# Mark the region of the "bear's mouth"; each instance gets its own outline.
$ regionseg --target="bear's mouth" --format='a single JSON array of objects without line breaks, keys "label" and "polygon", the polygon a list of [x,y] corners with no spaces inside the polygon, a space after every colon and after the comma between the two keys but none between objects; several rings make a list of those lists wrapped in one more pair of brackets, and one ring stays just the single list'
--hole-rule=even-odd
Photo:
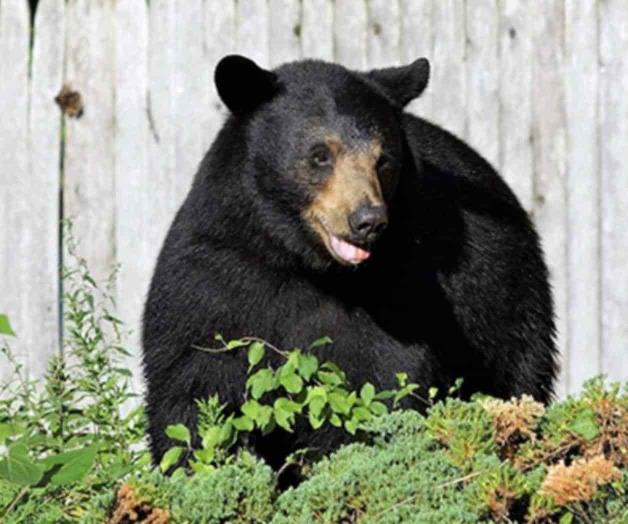
[{"label": "bear's mouth", "polygon": [[322,240],[327,250],[335,260],[344,265],[357,265],[367,260],[370,256],[370,252],[365,248],[352,243],[331,232],[323,223],[320,219],[316,219],[314,228]]},{"label": "bear's mouth", "polygon": [[369,258],[370,252],[346,241],[332,234],[329,234],[329,246],[328,248],[333,255],[342,262],[354,265],[359,264]]}]

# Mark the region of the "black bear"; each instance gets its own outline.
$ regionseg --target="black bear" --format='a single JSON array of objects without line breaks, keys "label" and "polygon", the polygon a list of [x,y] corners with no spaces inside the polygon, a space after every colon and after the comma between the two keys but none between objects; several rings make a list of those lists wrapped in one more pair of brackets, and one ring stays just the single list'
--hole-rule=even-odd
[{"label": "black bear", "polygon": [[[194,431],[197,416],[195,400],[216,393],[231,408],[242,404],[247,374],[246,352],[207,354],[192,347],[211,345],[215,332],[231,339],[254,335],[282,348],[304,347],[324,335],[334,342],[320,350],[320,358],[338,363],[355,389],[367,381],[382,389],[395,388],[395,373],[405,371],[410,381],[444,390],[457,378],[462,376],[464,396],[478,391],[504,398],[527,393],[544,402],[550,399],[556,371],[552,298],[539,241],[529,218],[500,176],[473,150],[445,130],[402,111],[428,85],[429,63],[422,58],[407,66],[357,72],[324,61],[304,60],[266,71],[247,58],[233,55],[223,58],[214,72],[217,91],[231,113],[201,164],[190,191],[170,229],[158,259],[144,312],[143,345],[151,451],[156,461],[172,444],[163,432],[168,424],[183,423]],[[291,434],[274,432],[251,445],[276,466],[289,451],[302,447],[335,448],[343,439],[342,433],[333,429],[313,432],[304,427]]]}]

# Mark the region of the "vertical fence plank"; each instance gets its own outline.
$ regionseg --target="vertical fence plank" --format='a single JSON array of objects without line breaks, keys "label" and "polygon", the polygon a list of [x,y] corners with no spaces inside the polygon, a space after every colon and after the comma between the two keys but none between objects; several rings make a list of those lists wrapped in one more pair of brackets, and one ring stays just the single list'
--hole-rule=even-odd
[{"label": "vertical fence plank", "polygon": [[209,106],[205,121],[205,143],[208,147],[214,139],[228,113],[226,107],[221,103],[213,81],[213,72],[218,61],[227,54],[235,52],[236,44],[235,40],[236,36],[235,4],[234,0],[205,0],[205,63],[210,72],[210,78],[207,87],[209,95]]},{"label": "vertical fence plank", "polygon": [[301,31],[301,2],[290,0],[269,0],[269,10],[270,14],[269,21],[269,66],[274,67],[286,62],[297,60],[301,55],[300,35]]},{"label": "vertical fence plank", "polygon": [[367,67],[367,6],[365,0],[357,0],[351,1],[339,0],[335,2],[334,21],[334,44],[335,60],[348,68],[362,70]]},{"label": "vertical fence plank", "polygon": [[493,166],[497,167],[499,159],[499,54],[499,13],[497,0],[477,0],[466,4],[466,85],[467,93],[466,97],[467,139]]},{"label": "vertical fence plank", "polygon": [[557,345],[561,355],[561,370],[556,390],[559,395],[565,395],[568,386],[566,361],[567,357],[567,335],[566,214],[566,155],[565,151],[564,74],[563,40],[564,32],[564,5],[562,0],[535,0],[529,12],[533,25],[533,41],[537,43],[534,49],[532,86],[534,186],[534,218],[540,232],[549,269],[554,298],[557,330]]},{"label": "vertical fence plank", "polygon": [[598,91],[597,0],[580,0],[565,3],[565,55],[566,74],[565,78],[567,150],[567,169],[568,255],[567,268],[569,297],[567,329],[569,334],[567,371],[569,376],[569,392],[574,393],[580,389],[584,381],[600,371],[599,249],[599,162],[597,128],[598,116],[597,97]]},{"label": "vertical fence plank", "polygon": [[623,0],[608,0],[599,4],[600,12],[600,58],[602,70],[600,81],[601,107],[600,143],[601,147],[601,187],[602,319],[602,340],[603,344],[602,369],[611,379],[625,381],[628,376],[628,357],[627,353],[628,325],[628,209],[626,202],[628,191],[628,179],[626,166],[628,159],[628,101],[625,88],[628,84],[628,66],[624,52],[628,47],[628,5]]},{"label": "vertical fence plank", "polygon": [[302,2],[302,21],[301,34],[302,56],[306,58],[315,58],[329,61],[333,60],[334,55],[333,26],[333,7],[332,0],[310,0]]},{"label": "vertical fence plank", "polygon": [[368,39],[367,56],[369,68],[388,67],[399,64],[400,60],[400,6],[398,0],[369,0],[368,9]]},{"label": "vertical fence plank", "polygon": [[500,2],[500,69],[499,90],[500,116],[499,135],[501,139],[499,167],[503,176],[528,212],[532,212],[533,204],[532,147],[531,140],[531,72],[532,38],[530,30],[531,18],[527,13],[527,3],[523,0],[511,0],[506,2]]},{"label": "vertical fence plank", "polygon": [[[0,4],[0,70],[2,74],[0,85],[0,215],[1,222],[0,233],[0,312],[8,314],[19,337],[10,344],[19,362],[24,365],[27,372],[30,353],[36,359],[40,343],[31,339],[29,332],[42,319],[29,317],[28,301],[23,298],[25,294],[34,295],[31,300],[38,300],[37,291],[29,281],[30,276],[23,266],[30,256],[28,251],[29,239],[34,235],[33,210],[29,204],[28,112],[29,108],[28,91],[29,87],[28,68],[30,26],[28,4],[22,0],[3,0]],[[0,379],[10,378],[11,369],[4,357],[0,357]]]},{"label": "vertical fence plank", "polygon": [[205,33],[203,25],[204,15],[203,0],[177,0],[175,4],[174,65],[173,78],[175,85],[173,96],[174,112],[171,116],[173,120],[175,136],[175,170],[173,174],[176,178],[175,184],[178,204],[182,202],[190,189],[191,183],[207,146],[203,130],[204,123],[202,117],[208,111],[210,96],[210,68],[204,61],[204,49]]},{"label": "vertical fence plank", "polygon": [[464,22],[465,8],[463,0],[438,0],[433,3],[432,25],[435,37],[433,54],[434,58],[432,82],[432,116],[436,124],[445,126],[448,130],[461,138],[465,135],[466,92],[465,55],[465,26]]},{"label": "vertical fence plank", "polygon": [[261,67],[269,67],[269,12],[267,0],[238,0],[236,4],[237,6],[237,34],[236,41],[238,52],[258,62]]},{"label": "vertical fence plank", "polygon": [[61,174],[60,169],[61,113],[54,100],[63,82],[65,34],[64,0],[50,0],[39,4],[36,13],[32,54],[29,131],[30,173],[23,181],[28,184],[28,204],[38,212],[30,214],[28,253],[23,262],[23,270],[28,276],[27,291],[23,297],[28,305],[29,326],[27,335],[30,339],[29,347],[38,349],[29,357],[29,371],[31,376],[38,377],[44,374],[50,356],[59,350],[59,236],[60,216],[59,201]]},{"label": "vertical fence plank", "polygon": [[141,362],[140,339],[141,312],[151,273],[159,245],[153,242],[154,235],[150,234],[153,224],[153,215],[157,210],[152,208],[153,197],[150,190],[154,185],[148,166],[149,119],[147,109],[147,89],[148,15],[146,2],[117,2],[115,16],[115,78],[116,84],[115,113],[116,125],[115,144],[116,254],[120,269],[117,280],[117,300],[118,312],[130,331],[130,336],[127,346],[132,354],[127,363],[130,369],[137,371],[132,378],[135,392],[141,392]]},{"label": "vertical fence plank", "polygon": [[149,4],[148,86],[147,105],[147,114],[149,122],[148,163],[151,180],[150,192],[153,204],[151,216],[153,226],[148,233],[152,235],[151,241],[159,246],[162,242],[179,203],[177,194],[178,176],[176,169],[176,152],[175,132],[177,125],[175,110],[175,100],[177,96],[175,81],[175,51],[174,47],[175,33],[176,5],[170,0],[152,0]]},{"label": "vertical fence plank", "polygon": [[[435,65],[433,60],[434,36],[432,25],[432,0],[401,0],[400,9],[401,18],[400,39],[401,62],[407,64],[421,57],[426,57],[430,61],[432,70]],[[426,118],[431,119],[433,94],[436,89],[431,78],[428,86],[420,98],[410,103],[406,110]]]},{"label": "vertical fence plank", "polygon": [[113,2],[109,0],[95,2],[91,0],[72,0],[66,4],[67,22],[66,73],[65,83],[72,89],[80,93],[84,106],[83,114],[78,118],[66,118],[66,134],[64,170],[64,214],[73,220],[75,234],[80,243],[80,254],[85,257],[96,279],[102,281],[109,275],[114,263],[114,217],[114,94]]}]

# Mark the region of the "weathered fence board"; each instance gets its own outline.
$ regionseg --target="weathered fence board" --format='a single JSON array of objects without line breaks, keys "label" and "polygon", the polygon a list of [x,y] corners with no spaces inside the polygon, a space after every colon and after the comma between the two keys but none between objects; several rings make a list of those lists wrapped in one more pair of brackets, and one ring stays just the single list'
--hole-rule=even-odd
[{"label": "weathered fence board", "polygon": [[[564,360],[567,346],[567,286],[566,263],[567,248],[566,227],[566,197],[565,178],[566,174],[564,92],[563,82],[564,62],[563,51],[564,15],[564,5],[562,0],[536,0],[527,6],[532,9],[532,37],[535,42],[543,41],[543,45],[535,46],[532,61],[532,118],[534,185],[534,199],[533,216],[542,238],[553,290],[557,329],[557,344]],[[566,368],[562,367],[556,392],[561,395],[567,392]]]},{"label": "weathered fence board", "polygon": [[[226,55],[235,52],[236,40],[236,23],[235,2],[220,0],[205,0],[205,55],[204,66],[210,71],[209,83],[206,87],[209,98],[209,104],[206,115],[201,115],[205,120],[205,129],[204,134],[207,147],[210,145],[227,115],[227,110],[221,102],[213,86],[213,70],[221,58]],[[216,35],[221,35],[218,39]]]},{"label": "weathered fence board", "polygon": [[499,13],[497,0],[477,0],[473,2],[467,2],[465,16],[466,28],[466,137],[471,145],[481,151],[483,155],[494,167],[498,167],[499,157],[499,70]]},{"label": "weathered fence board", "polygon": [[628,7],[623,0],[607,0],[599,4],[600,14],[601,110],[600,143],[601,161],[601,226],[602,324],[602,368],[611,378],[626,380],[628,373],[628,208],[627,202],[628,188],[628,97],[626,92],[628,84],[628,65],[625,54],[628,44]]},{"label": "weathered fence board", "polygon": [[334,15],[334,29],[335,59],[348,67],[360,70],[367,69],[367,43],[368,21],[367,4],[365,0],[354,0],[350,2],[344,1],[336,1]]},{"label": "weathered fence board", "polygon": [[432,97],[432,107],[431,116],[437,124],[444,126],[450,131],[461,138],[465,138],[466,90],[465,52],[466,43],[464,19],[465,7],[463,0],[434,0],[432,7],[432,29],[435,36],[433,42],[431,93]]},{"label": "weathered fence board", "polygon": [[176,192],[177,206],[183,201],[188,192],[193,178],[202,157],[208,145],[203,134],[203,119],[200,115],[206,114],[209,106],[209,91],[211,87],[211,72],[209,67],[205,65],[203,49],[205,42],[205,35],[202,22],[204,17],[203,0],[176,0],[174,15],[174,36],[173,77],[174,85],[172,106],[171,123],[174,127]]},{"label": "weathered fence board", "polygon": [[179,203],[177,189],[179,185],[179,176],[176,170],[176,131],[178,120],[175,112],[176,86],[174,80],[176,72],[174,41],[176,16],[175,5],[171,0],[152,0],[149,4],[149,40],[147,52],[148,70],[147,116],[150,132],[148,147],[148,166],[152,182],[149,189],[153,205],[153,214],[152,241],[160,243]]},{"label": "weathered fence board", "polygon": [[[132,330],[128,337],[132,354],[127,363],[133,369],[139,369],[141,359],[139,330],[142,308],[159,243],[155,235],[151,235],[155,215],[161,211],[153,206],[153,196],[151,191],[153,180],[149,168],[148,149],[150,130],[147,112],[148,74],[148,8],[146,2],[118,2],[116,6],[114,30],[115,40],[115,123],[115,250],[120,269],[116,283],[118,314]],[[136,374],[134,388],[139,391],[141,375]]]},{"label": "weathered fence board", "polygon": [[295,2],[291,0],[269,0],[269,66],[274,67],[283,63],[298,59],[301,55],[300,33],[301,7],[300,2]]},{"label": "weathered fence board", "polygon": [[103,280],[108,276],[115,261],[115,221],[114,154],[114,85],[113,1],[72,0],[66,4],[67,34],[72,36],[67,39],[65,83],[74,91],[80,93],[84,107],[81,118],[66,118],[63,181],[64,214],[73,220],[75,234],[81,241],[81,253],[86,259],[96,279]]},{"label": "weathered fence board", "polygon": [[[401,0],[400,9],[400,39],[401,63],[410,63],[420,57],[427,57],[433,67],[434,35],[432,23],[432,0]],[[432,78],[427,88],[419,98],[408,105],[407,110],[414,113],[419,114],[426,118],[431,118],[432,114],[433,86]]]},{"label": "weathered fence board", "polygon": [[61,0],[51,0],[42,3],[36,14],[36,25],[40,28],[33,36],[30,94],[29,137],[30,172],[24,181],[28,186],[27,192],[29,208],[37,211],[29,215],[29,243],[22,262],[30,291],[24,298],[28,303],[28,317],[39,320],[29,323],[20,340],[30,348],[37,348],[37,352],[29,352],[29,373],[36,378],[45,372],[49,357],[57,351],[59,338],[59,224],[60,208],[59,189],[61,177],[60,167],[61,113],[53,101],[63,81],[65,34],[65,2]]},{"label": "weathered fence board", "polygon": [[332,0],[310,0],[302,3],[301,44],[303,57],[327,60],[333,60],[334,56],[333,21],[333,4]]},{"label": "weathered fence board", "polygon": [[525,0],[511,0],[507,2],[500,2],[500,95],[499,99],[500,109],[499,135],[501,140],[499,166],[503,177],[509,184],[527,211],[531,213],[533,206],[533,184],[531,132],[531,82],[532,34],[531,30],[532,20],[527,8],[528,4]]},{"label": "weathered fence board", "polygon": [[[15,356],[28,373],[30,361],[37,358],[39,343],[48,336],[37,323],[46,319],[36,318],[33,306],[36,300],[52,300],[51,296],[37,298],[38,291],[31,279],[36,276],[29,272],[33,266],[27,263],[29,256],[28,247],[34,242],[43,240],[40,235],[44,232],[30,221],[31,214],[40,212],[30,207],[32,185],[29,180],[28,115],[28,74],[30,27],[28,5],[20,0],[3,0],[0,4],[0,70],[2,74],[0,85],[0,214],[2,222],[0,229],[0,285],[2,289],[0,296],[0,309],[10,312],[14,328],[20,335],[20,342],[13,347]],[[1,373],[0,378],[10,378]],[[0,370],[6,369],[0,363]],[[45,337],[38,341],[37,336]]]},{"label": "weathered fence board", "polygon": [[399,19],[400,15],[398,2],[387,0],[371,0],[368,4],[367,63],[369,68],[386,67],[400,64],[400,28]]},{"label": "weathered fence board", "polygon": [[247,56],[258,62],[262,67],[269,67],[269,19],[270,15],[267,2],[264,0],[238,0],[237,4],[237,10],[238,24],[236,30],[236,48],[238,52]]},{"label": "weathered fence board", "polygon": [[[116,262],[122,264],[116,290],[119,313],[133,332],[128,342],[138,366],[141,309],[158,248],[177,209],[188,191],[196,169],[227,114],[213,87],[213,68],[225,53],[243,53],[269,68],[299,57],[323,58],[362,70],[412,61],[424,55],[432,62],[432,77],[426,92],[408,108],[470,141],[502,174],[538,225],[551,272],[562,361],[559,394],[578,389],[583,380],[600,371],[620,380],[628,377],[628,207],[625,203],[628,192],[628,65],[623,54],[628,45],[628,4],[620,0],[533,0],[301,0],[40,0],[32,28],[27,0],[0,1],[0,165],[0,312],[9,314],[20,337],[11,345],[32,377],[43,374],[48,356],[59,348],[59,218],[73,217],[81,252],[101,281]],[[64,84],[80,94],[85,108],[80,118],[62,116],[53,99]],[[0,376],[9,368],[2,362]]]},{"label": "weathered fence board", "polygon": [[598,89],[598,28],[596,0],[581,0],[565,3],[565,96],[567,143],[567,213],[568,257],[566,270],[568,281],[568,294],[567,328],[568,337],[567,354],[574,357],[566,359],[569,391],[577,391],[584,381],[600,371],[600,284],[598,258],[600,245],[599,236],[599,188],[598,115],[597,93]]}]

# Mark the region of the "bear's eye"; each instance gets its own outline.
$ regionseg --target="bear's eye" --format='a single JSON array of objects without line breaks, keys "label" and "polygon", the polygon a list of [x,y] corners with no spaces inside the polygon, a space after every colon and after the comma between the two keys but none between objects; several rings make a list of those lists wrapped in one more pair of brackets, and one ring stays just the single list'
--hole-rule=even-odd
[{"label": "bear's eye", "polygon": [[315,167],[326,167],[331,165],[333,160],[331,152],[325,147],[315,147],[310,154],[310,163]]}]

